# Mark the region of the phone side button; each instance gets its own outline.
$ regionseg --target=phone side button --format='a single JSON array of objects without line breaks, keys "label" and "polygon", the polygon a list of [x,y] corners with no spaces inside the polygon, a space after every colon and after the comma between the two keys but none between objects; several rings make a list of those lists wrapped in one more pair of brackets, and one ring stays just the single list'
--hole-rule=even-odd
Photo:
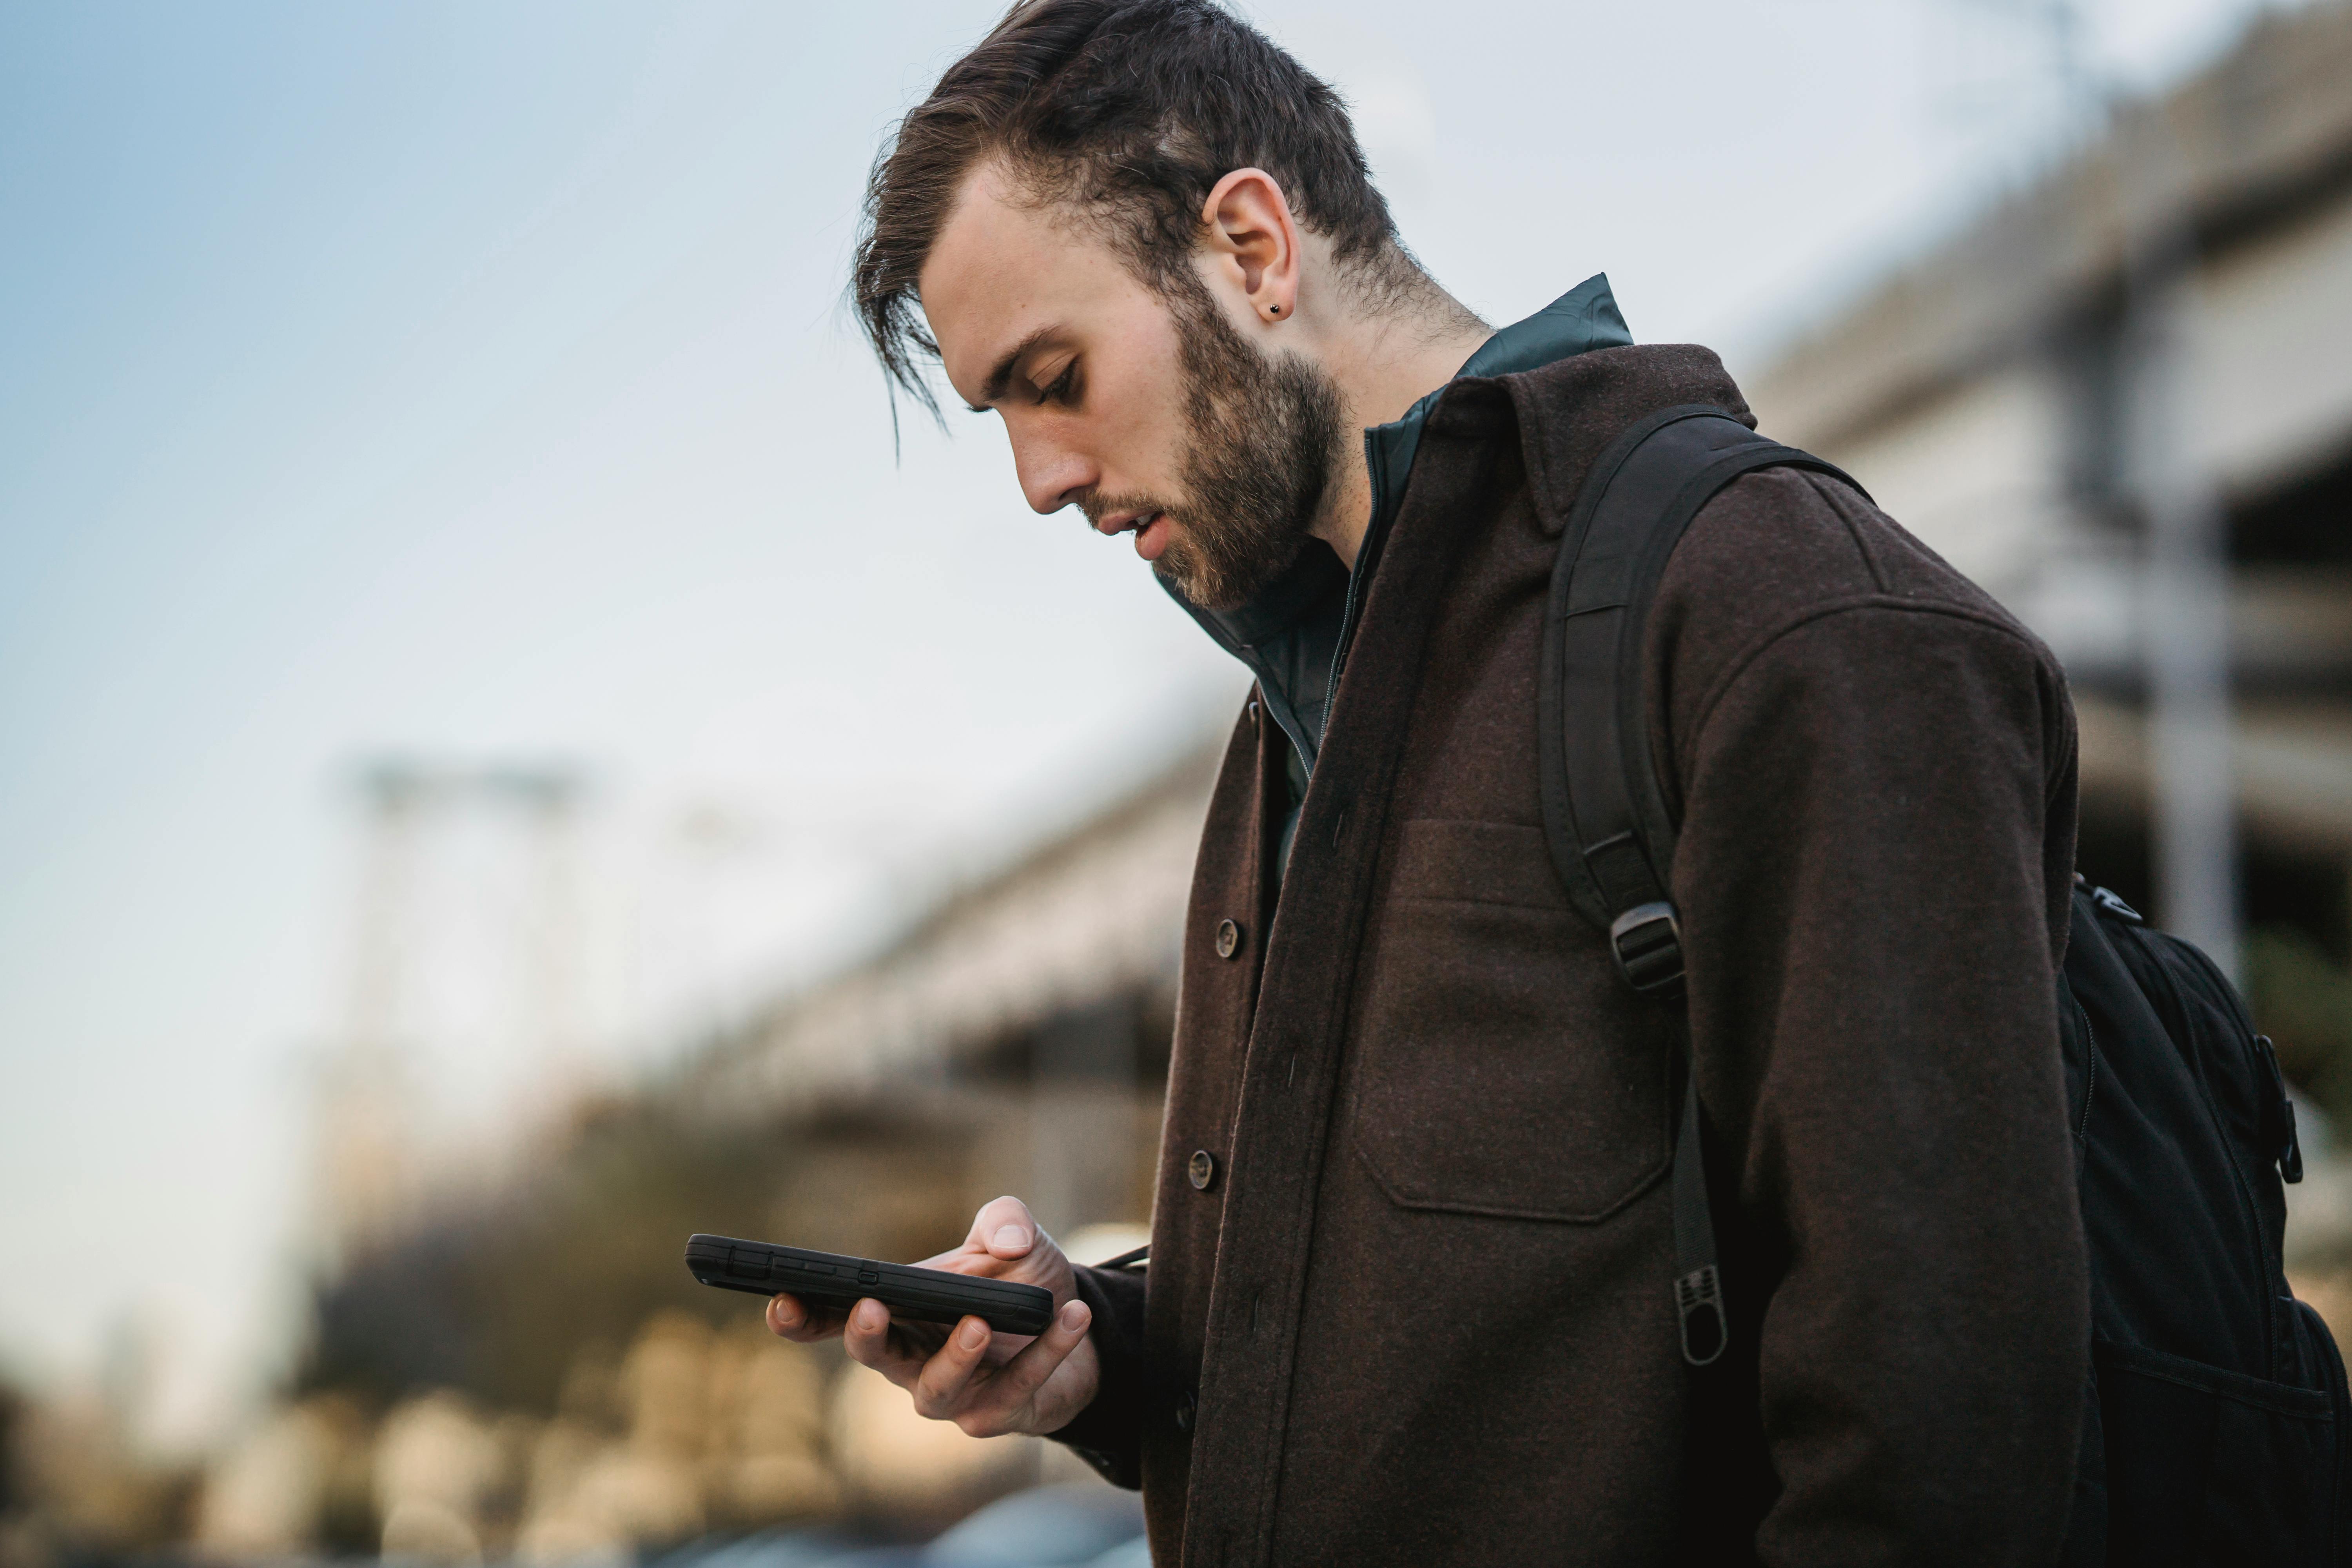
[{"label": "phone side button", "polygon": [[880,1282],[880,1275],[878,1271],[871,1268],[860,1268],[857,1273],[857,1279],[860,1284],[867,1286],[877,1286]]},{"label": "phone side button", "polygon": [[735,1277],[752,1279],[764,1279],[768,1273],[768,1258],[765,1254],[740,1248],[733,1253],[728,1271]]}]

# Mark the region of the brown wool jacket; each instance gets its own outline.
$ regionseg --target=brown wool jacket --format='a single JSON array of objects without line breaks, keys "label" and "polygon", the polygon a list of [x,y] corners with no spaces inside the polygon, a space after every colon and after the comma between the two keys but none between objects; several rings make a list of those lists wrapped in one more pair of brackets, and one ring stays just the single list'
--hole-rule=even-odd
[{"label": "brown wool jacket", "polygon": [[1654,409],[1704,401],[1748,416],[1714,354],[1693,347],[1594,351],[1524,374],[1454,382],[1433,415],[1335,700],[1278,901],[1271,854],[1284,809],[1284,736],[1252,706],[1238,723],[1208,816],[1192,894],[1147,1277],[1081,1270],[1105,1376],[1097,1400],[1061,1436],[1144,1494],[1155,1561],[1166,1568],[1260,1564],[2044,1563],[2055,1557],[2066,1521],[2088,1345],[2088,1296],[2057,1049],[2053,972],[2063,952],[2074,830],[2075,739],[2063,678],[2047,651],[1993,602],[1849,489],[1787,469],[1742,478],[1701,513],[1671,561],[1652,616],[1646,661],[1653,742],[1684,821],[1672,881],[1686,942],[1693,1047],[1740,1344],[1705,1383],[1677,1355],[1667,1169],[1675,1108],[1667,1023],[1618,979],[1601,935],[1571,912],[1547,857],[1537,787],[1536,658],[1559,527],[1594,458],[1618,432]]}]

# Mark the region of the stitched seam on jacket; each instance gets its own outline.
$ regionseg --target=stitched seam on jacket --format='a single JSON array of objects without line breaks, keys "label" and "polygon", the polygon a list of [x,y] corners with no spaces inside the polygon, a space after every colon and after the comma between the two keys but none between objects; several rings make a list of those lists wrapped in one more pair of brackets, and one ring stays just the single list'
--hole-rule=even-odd
[{"label": "stitched seam on jacket", "polygon": [[2095,1356],[2109,1367],[2278,1414],[2308,1419],[2333,1419],[2331,1391],[2326,1388],[2311,1389],[2242,1373],[2141,1347],[2100,1340],[2095,1342]]},{"label": "stitched seam on jacket", "polygon": [[1657,1186],[1671,1173],[1672,1153],[1670,1146],[1642,1170],[1634,1184],[1597,1209],[1571,1213],[1512,1205],[1408,1195],[1365,1142],[1356,1112],[1356,1097],[1351,1093],[1346,1108],[1349,1113],[1348,1141],[1355,1155],[1391,1204],[1413,1212],[1452,1213],[1481,1217],[1590,1227],[1609,1222]]},{"label": "stitched seam on jacket", "polygon": [[1877,556],[1862,531],[1854,510],[1863,499],[1852,488],[1825,475],[1807,470],[1792,470],[1808,483],[1823,503],[1843,524],[1876,590],[1881,594],[1892,592]]},{"label": "stitched seam on jacket", "polygon": [[1813,605],[1759,635],[1731,658],[1701,700],[1690,728],[1691,745],[1695,751],[1714,712],[1732,687],[1780,640],[1821,620],[1854,611],[1890,610],[1910,615],[1936,616],[1972,622],[1996,633],[2031,656],[2038,666],[2045,661],[2041,649],[2017,628],[1991,614],[1961,605],[1921,602],[1882,594],[1854,595]]},{"label": "stitched seam on jacket", "polygon": [[1473,907],[1521,910],[1574,918],[1574,910],[1563,900],[1542,902],[1488,894],[1423,893],[1391,894],[1389,903],[1435,903],[1465,905]]}]

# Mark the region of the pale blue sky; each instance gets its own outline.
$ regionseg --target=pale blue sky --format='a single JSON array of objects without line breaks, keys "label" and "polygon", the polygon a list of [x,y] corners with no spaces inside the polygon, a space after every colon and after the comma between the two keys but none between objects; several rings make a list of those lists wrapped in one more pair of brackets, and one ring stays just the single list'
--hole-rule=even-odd
[{"label": "pale blue sky", "polygon": [[[677,1048],[714,1004],[842,952],[907,895],[1130,778],[1242,684],[1120,546],[1024,510],[994,426],[960,416],[952,441],[914,424],[895,467],[881,383],[837,309],[858,194],[877,135],[1000,9],[995,0],[830,6],[705,3],[659,7],[542,4],[11,5],[0,9],[0,1364],[45,1381],[86,1372],[114,1326],[142,1313],[161,1342],[176,1426],[214,1419],[283,1350],[289,1232],[300,1206],[299,1063],[333,1032],[351,855],[338,770],[386,747],[466,759],[565,756],[593,768],[613,971],[595,979],[597,1048],[625,1063]],[[2046,121],[2028,36],[1998,21],[1999,0],[1698,0],[1678,6],[1263,2],[1249,14],[1350,90],[1411,242],[1444,283],[1499,322],[1606,268],[1639,338],[1715,341],[1738,367],[2031,158]],[[662,879],[659,825],[711,800],[760,817],[781,845],[708,916],[715,960],[646,958],[625,905]],[[2108,0],[2091,7],[2098,60],[2143,79],[2208,50],[2257,0]],[[434,1058],[450,1100],[496,1106],[522,1069],[478,1044]],[[169,1268],[146,1279],[114,1272],[122,1237]]]}]

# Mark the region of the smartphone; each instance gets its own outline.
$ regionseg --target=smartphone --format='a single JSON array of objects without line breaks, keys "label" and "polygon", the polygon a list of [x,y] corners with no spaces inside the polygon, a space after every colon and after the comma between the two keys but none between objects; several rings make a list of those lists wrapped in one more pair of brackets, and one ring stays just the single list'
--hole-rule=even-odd
[{"label": "smartphone", "polygon": [[975,1314],[1001,1332],[1040,1335],[1053,1320],[1053,1293],[1035,1286],[719,1236],[695,1234],[687,1243],[686,1260],[690,1273],[704,1285],[768,1296],[787,1291],[810,1306],[845,1312],[862,1299],[878,1300],[898,1319],[950,1325]]}]

